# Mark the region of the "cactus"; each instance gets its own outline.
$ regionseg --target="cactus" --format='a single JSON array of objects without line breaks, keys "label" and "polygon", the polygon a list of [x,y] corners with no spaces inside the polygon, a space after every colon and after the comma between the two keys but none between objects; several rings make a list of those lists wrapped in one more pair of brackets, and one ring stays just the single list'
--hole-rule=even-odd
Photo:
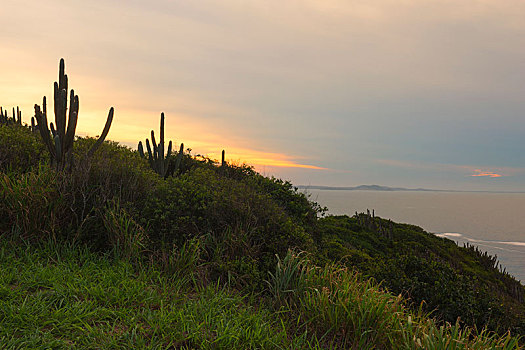
[{"label": "cactus", "polygon": [[38,126],[37,126],[35,117],[31,117],[31,126],[30,128],[33,133],[39,133]]},{"label": "cactus", "polygon": [[7,124],[8,122],[7,111],[4,111],[2,107],[0,107],[0,124]]},{"label": "cactus", "polygon": [[149,139],[146,139],[146,146],[148,154],[146,158],[143,145],[140,140],[138,146],[138,151],[141,157],[149,160],[150,165],[153,170],[164,178],[165,178],[177,172],[180,167],[181,162],[184,150],[184,145],[182,142],[174,164],[171,163],[172,141],[169,141],[169,143],[166,156],[164,150],[165,143],[164,140],[164,122],[165,118],[164,113],[161,113],[160,130],[160,142],[157,144],[155,140],[154,131],[151,131],[151,136],[153,151],[150,145]]},{"label": "cactus", "polygon": [[15,109],[13,106],[13,121],[15,124],[22,125],[21,115],[22,113],[19,109],[18,105],[16,108],[16,112],[15,114]]},{"label": "cactus", "polygon": [[[78,96],[74,94],[74,90],[70,91],[69,111],[69,115],[66,119],[67,109],[68,78],[65,72],[65,66],[64,59],[61,59],[59,66],[59,81],[54,83],[54,102],[55,124],[50,123],[50,129],[48,128],[47,115],[46,96],[43,97],[43,105],[41,110],[39,105],[35,104],[35,114],[38,128],[51,156],[52,162],[59,170],[64,168],[66,164],[71,168],[73,163],[73,144],[78,117],[79,103]],[[103,142],[108,133],[112,122],[114,110],[111,106],[103,132],[95,143],[87,153],[85,157],[91,157],[93,154]]]},{"label": "cactus", "polygon": [[11,125],[11,124],[15,124],[22,125],[22,121],[21,117],[22,113],[18,106],[16,106],[16,112],[14,107],[13,106],[12,113],[12,118],[10,118],[9,119],[7,110],[3,110],[2,106],[1,108],[0,106],[0,124]]},{"label": "cactus", "polygon": [[225,150],[222,150],[222,157],[221,166],[224,167],[226,166],[225,155]]}]

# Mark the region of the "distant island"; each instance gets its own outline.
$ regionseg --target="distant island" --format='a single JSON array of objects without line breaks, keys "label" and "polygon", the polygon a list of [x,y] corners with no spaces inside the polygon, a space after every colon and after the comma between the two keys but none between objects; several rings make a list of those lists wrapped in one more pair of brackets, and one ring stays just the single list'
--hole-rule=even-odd
[{"label": "distant island", "polygon": [[[442,190],[419,188],[413,189],[397,187],[392,187],[377,185],[362,185],[351,187],[332,186],[312,185],[298,185],[297,188],[302,189],[306,189],[329,190],[354,190],[377,191],[428,191],[451,192],[448,190]],[[451,191],[454,192],[459,192],[457,191]]]},{"label": "distant island", "polygon": [[508,191],[470,190],[451,190],[437,189],[415,188],[413,189],[409,188],[395,187],[391,187],[379,185],[362,185],[350,187],[346,186],[334,186],[312,185],[297,185],[296,187],[299,189],[329,190],[338,190],[353,191],[357,190],[366,191],[408,191],[431,192],[460,192],[483,193],[525,193],[521,191]]}]

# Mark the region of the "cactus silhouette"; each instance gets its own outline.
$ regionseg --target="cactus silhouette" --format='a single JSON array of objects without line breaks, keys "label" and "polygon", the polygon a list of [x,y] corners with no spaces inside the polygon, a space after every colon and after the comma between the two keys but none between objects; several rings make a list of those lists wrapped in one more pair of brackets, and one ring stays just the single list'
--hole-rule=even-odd
[{"label": "cactus silhouette", "polygon": [[144,153],[143,143],[140,140],[138,146],[138,151],[141,157],[149,160],[150,165],[153,170],[164,178],[165,178],[176,173],[180,167],[181,162],[184,150],[184,145],[182,142],[173,167],[171,164],[172,141],[169,141],[168,149],[165,156],[164,148],[165,144],[164,139],[164,125],[165,117],[163,112],[161,113],[160,130],[160,139],[157,145],[153,129],[151,132],[151,137],[153,149],[151,148],[149,140],[146,138],[146,145],[148,156]]},{"label": "cactus silhouette", "polygon": [[15,124],[22,125],[22,118],[21,120],[22,113],[18,106],[16,106],[16,112],[14,107],[13,106],[12,113],[12,118],[8,118],[8,112],[1,107],[0,108],[0,124],[10,125]]},{"label": "cactus silhouette", "polygon": [[[35,115],[37,122],[37,126],[49,152],[51,157],[52,163],[56,165],[57,169],[64,169],[66,163],[70,169],[73,164],[73,146],[76,127],[78,119],[79,103],[78,95],[75,95],[73,88],[70,92],[69,105],[69,116],[67,116],[68,107],[68,78],[65,72],[65,65],[63,57],[59,65],[59,81],[54,83],[54,103],[55,125],[51,122],[48,128],[46,98],[47,97],[43,97],[42,110],[39,105],[35,104]],[[107,135],[112,122],[114,111],[113,107],[111,107],[102,133],[93,146],[87,152],[86,157],[91,157],[96,150],[100,147]]]}]

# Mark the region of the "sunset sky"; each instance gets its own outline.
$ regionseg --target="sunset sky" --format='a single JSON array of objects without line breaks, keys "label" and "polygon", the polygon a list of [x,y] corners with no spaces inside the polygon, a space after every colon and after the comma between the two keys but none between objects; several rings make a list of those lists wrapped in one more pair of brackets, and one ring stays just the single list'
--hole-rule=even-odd
[{"label": "sunset sky", "polygon": [[70,86],[80,96],[78,134],[95,136],[101,132],[110,106],[115,107],[115,117],[108,138],[133,146],[159,128],[160,112],[166,112],[166,138],[218,159],[223,148],[229,161],[253,164],[262,173],[287,179],[298,185],[353,186],[363,184],[444,189],[525,191],[525,2],[521,0],[361,0],[285,0],[241,1],[227,0],[57,1],[1,0],[0,106],[6,107],[21,106],[24,122],[29,122],[35,102],[40,104],[44,95],[52,99],[52,83],[57,79],[59,58],[64,57]]}]

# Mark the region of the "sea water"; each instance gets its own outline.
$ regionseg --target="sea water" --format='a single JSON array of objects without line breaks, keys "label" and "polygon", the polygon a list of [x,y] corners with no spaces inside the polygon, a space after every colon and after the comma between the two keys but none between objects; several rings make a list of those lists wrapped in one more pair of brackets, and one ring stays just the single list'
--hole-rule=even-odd
[{"label": "sea water", "polygon": [[353,215],[356,211],[361,212],[374,209],[377,216],[398,222],[414,224],[420,226],[427,231],[455,241],[462,245],[467,242],[493,255],[497,255],[499,261],[511,275],[524,282],[525,278],[525,193],[446,192],[394,191],[319,190],[307,189],[306,192],[310,195],[310,199],[329,209],[328,213],[336,215],[341,214]]}]

